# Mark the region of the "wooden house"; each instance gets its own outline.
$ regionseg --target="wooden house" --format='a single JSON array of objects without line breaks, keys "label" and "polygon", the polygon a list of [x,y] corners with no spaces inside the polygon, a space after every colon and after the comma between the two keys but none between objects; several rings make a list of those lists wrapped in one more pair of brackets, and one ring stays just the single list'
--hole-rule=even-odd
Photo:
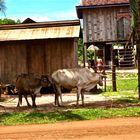
[{"label": "wooden house", "polygon": [[[111,62],[112,50],[114,44],[121,43],[123,46],[123,48],[114,50],[115,55],[117,55],[113,57],[117,58],[117,62],[121,62],[117,65],[121,66],[121,64],[125,64],[122,66],[132,66],[133,64],[133,58],[132,53],[133,55],[133,50],[130,48],[126,50],[125,46],[126,42],[128,42],[130,34],[131,34],[131,20],[129,0],[81,0],[81,1],[80,5],[76,6],[77,14],[79,19],[82,19],[83,23],[83,28],[84,34],[83,39],[84,37],[85,55],[85,62],[87,61],[86,58],[86,49],[92,44],[98,46],[100,50],[99,51],[97,55],[103,58],[104,62],[104,63],[108,64]],[[120,56],[124,57],[125,63],[118,58]]]},{"label": "wooden house", "polygon": [[8,82],[13,82],[13,79],[18,75],[22,73],[32,73],[40,75],[44,75],[48,74],[49,75],[54,71],[60,68],[71,68],[76,67],[78,66],[77,51],[77,46],[78,48],[77,42],[80,35],[80,21],[78,20],[57,21],[49,22],[41,22],[37,23],[35,22],[31,23],[32,21],[28,19],[26,24],[26,20],[23,24],[9,25],[1,25],[0,28],[0,78],[3,82],[7,83]]}]

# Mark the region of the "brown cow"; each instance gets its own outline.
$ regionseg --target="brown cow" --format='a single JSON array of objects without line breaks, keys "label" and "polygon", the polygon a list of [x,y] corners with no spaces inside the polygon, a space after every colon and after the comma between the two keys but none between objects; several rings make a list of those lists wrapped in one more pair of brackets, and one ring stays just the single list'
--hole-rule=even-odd
[{"label": "brown cow", "polygon": [[101,74],[96,73],[86,68],[76,68],[74,69],[60,69],[56,71],[52,74],[52,79],[57,90],[56,94],[55,95],[55,104],[59,106],[60,106],[59,100],[59,96],[61,100],[62,103],[62,98],[61,87],[62,87],[66,88],[71,89],[76,87],[77,89],[77,106],[79,103],[79,97],[81,93],[82,101],[82,105],[84,105],[84,96],[83,92],[85,91],[89,91],[95,87],[98,83],[101,86],[103,86],[103,77],[107,77]]},{"label": "brown cow", "polygon": [[16,82],[16,87],[18,92],[19,98],[17,106],[18,108],[22,103],[22,95],[24,95],[26,101],[28,106],[31,106],[28,101],[27,97],[28,93],[31,97],[32,101],[32,106],[35,107],[36,107],[35,98],[36,100],[36,96],[39,92],[40,94],[40,90],[42,86],[48,86],[49,82],[50,84],[48,77],[49,76],[41,76],[41,78],[32,74],[22,74],[18,76]]}]

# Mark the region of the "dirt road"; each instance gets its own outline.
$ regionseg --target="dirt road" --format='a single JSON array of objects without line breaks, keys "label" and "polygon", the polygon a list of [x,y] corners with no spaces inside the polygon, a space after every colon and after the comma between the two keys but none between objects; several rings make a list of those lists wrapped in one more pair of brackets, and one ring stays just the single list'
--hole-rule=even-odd
[{"label": "dirt road", "polygon": [[139,117],[137,118],[133,118],[113,119],[98,120],[92,121],[81,121],[75,122],[61,123],[53,124],[33,125],[11,126],[0,126],[0,140],[70,140],[79,140],[77,139],[84,140],[140,140],[140,119]]}]

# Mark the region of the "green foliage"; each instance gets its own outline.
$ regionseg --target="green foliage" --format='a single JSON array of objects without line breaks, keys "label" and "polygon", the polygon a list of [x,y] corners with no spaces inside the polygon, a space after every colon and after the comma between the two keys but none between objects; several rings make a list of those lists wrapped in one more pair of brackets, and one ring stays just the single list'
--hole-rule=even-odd
[{"label": "green foliage", "polygon": [[135,30],[136,26],[137,26],[138,12],[138,7],[137,0],[129,0],[130,4],[130,7],[132,15],[132,21],[131,25],[134,30]]},{"label": "green foliage", "polygon": [[83,40],[81,37],[78,41],[78,60],[81,62],[83,62],[83,51],[84,47]]},{"label": "green foliage", "polygon": [[30,113],[15,113],[9,114],[11,113],[1,114],[0,117],[0,125],[9,125],[26,124],[35,124],[52,123],[65,121],[69,121],[86,120],[91,120],[105,118],[112,118],[123,117],[140,116],[140,108],[138,107],[130,107],[128,108],[105,108],[87,109],[78,109],[59,111],[55,112],[43,113],[36,112]]},{"label": "green foliage", "polygon": [[87,59],[90,61],[92,61],[94,56],[94,51],[92,50],[87,50]]},{"label": "green foliage", "polygon": [[[84,49],[83,39],[80,38],[78,41],[78,61],[81,63],[83,63],[83,57],[84,51],[83,53]],[[93,50],[87,50],[87,60],[90,60],[88,61],[93,60],[94,52]]]},{"label": "green foliage", "polygon": [[11,19],[5,18],[4,19],[0,19],[0,24],[17,24],[22,22],[19,20],[16,21]]}]

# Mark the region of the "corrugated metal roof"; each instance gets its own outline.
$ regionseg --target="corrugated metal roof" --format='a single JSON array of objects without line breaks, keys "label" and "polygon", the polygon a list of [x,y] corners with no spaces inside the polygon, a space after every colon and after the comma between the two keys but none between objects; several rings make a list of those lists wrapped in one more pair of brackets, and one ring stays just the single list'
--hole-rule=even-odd
[{"label": "corrugated metal roof", "polygon": [[67,20],[63,21],[54,21],[44,22],[30,23],[26,23],[11,25],[0,25],[0,30],[3,29],[7,30],[8,29],[15,29],[30,28],[36,28],[51,27],[58,27],[67,26],[71,26],[80,25],[80,20]]},{"label": "corrugated metal roof", "polygon": [[51,27],[41,28],[25,29],[18,29],[4,30],[0,30],[0,41],[4,41],[21,40],[26,40],[37,39],[41,39],[58,38],[72,38],[79,37],[80,31],[80,26],[66,26],[62,27]]},{"label": "corrugated metal roof", "polygon": [[125,3],[129,3],[129,0],[81,0],[81,5],[84,6],[96,5],[100,5],[113,4]]},{"label": "corrugated metal roof", "polygon": [[[60,26],[56,26],[57,25],[55,22],[55,27],[54,28],[52,23],[51,26],[45,27],[45,24],[41,25],[43,26],[33,23],[35,24],[30,24],[30,26],[26,24],[26,25],[4,26],[0,26],[0,41],[8,41],[21,40],[25,40],[42,39],[60,38],[76,38],[80,36],[80,25],[71,25],[71,27],[69,22],[68,27],[65,23],[65,25],[61,24]],[[7,27],[9,28],[6,28]]]}]

